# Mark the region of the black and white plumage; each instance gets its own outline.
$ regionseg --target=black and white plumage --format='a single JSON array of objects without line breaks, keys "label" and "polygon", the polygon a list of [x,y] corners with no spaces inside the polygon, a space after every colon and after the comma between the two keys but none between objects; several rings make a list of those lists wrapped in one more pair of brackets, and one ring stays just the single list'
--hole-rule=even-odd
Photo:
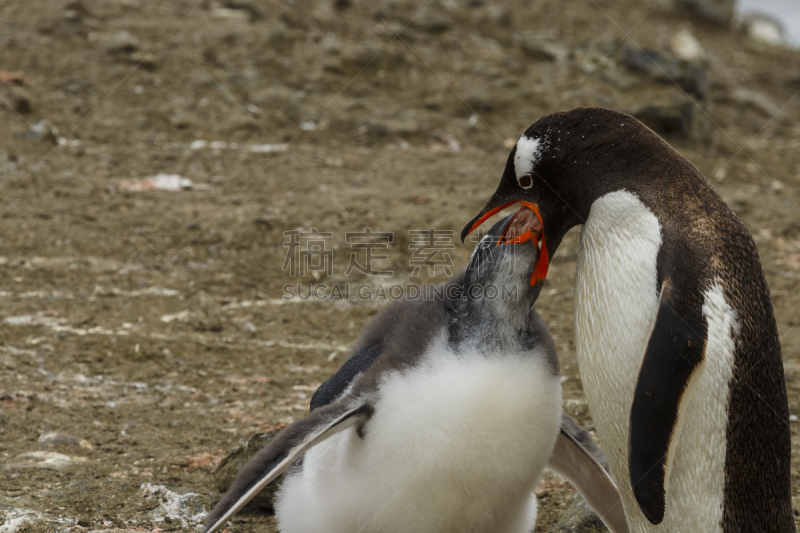
[{"label": "black and white plumage", "polygon": [[587,399],[623,500],[631,531],[686,532],[795,531],[790,484],[791,445],[787,399],[778,333],[764,274],[752,236],[696,168],[648,128],[630,116],[609,109],[581,108],[544,117],[528,129],[511,152],[499,186],[481,213],[466,226],[463,237],[492,214],[520,201],[541,215],[544,243],[531,281],[539,285],[547,271],[547,262],[569,229],[581,224],[575,302],[575,337],[581,375]]},{"label": "black and white plumage", "polygon": [[[206,533],[213,533],[262,488],[302,456],[302,463],[290,468],[277,496],[276,515],[282,533],[423,532],[530,533],[537,518],[535,488],[546,465],[570,478],[615,532],[627,532],[616,489],[603,467],[604,457],[585,432],[561,414],[561,390],[553,338],[533,306],[538,291],[527,283],[538,248],[530,243],[494,245],[511,221],[512,216],[497,224],[475,249],[469,268],[445,284],[442,298],[394,302],[373,318],[355,347],[354,354],[313,396],[311,414],[291,425],[242,469],[234,485],[208,517]],[[492,285],[516,291],[516,297],[492,299],[474,288]]]}]

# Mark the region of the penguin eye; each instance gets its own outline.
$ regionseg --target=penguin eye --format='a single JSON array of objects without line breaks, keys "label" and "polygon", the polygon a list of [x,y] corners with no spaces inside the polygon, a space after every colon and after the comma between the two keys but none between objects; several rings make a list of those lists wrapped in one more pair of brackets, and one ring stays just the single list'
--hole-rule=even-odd
[{"label": "penguin eye", "polygon": [[527,189],[531,188],[533,183],[532,181],[532,177],[530,174],[526,174],[517,178],[519,184],[522,188]]}]

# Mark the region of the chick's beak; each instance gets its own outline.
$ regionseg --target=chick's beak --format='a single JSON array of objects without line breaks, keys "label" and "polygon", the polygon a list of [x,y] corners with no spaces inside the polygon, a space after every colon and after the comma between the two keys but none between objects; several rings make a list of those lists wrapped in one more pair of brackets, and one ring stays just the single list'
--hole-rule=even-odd
[{"label": "chick's beak", "polygon": [[[463,243],[467,236],[495,214],[512,205],[519,203],[525,206],[515,215],[515,219],[523,216],[522,212],[524,208],[530,209],[538,220],[538,224],[531,225],[539,231],[541,238],[541,244],[539,252],[530,280],[530,285],[533,286],[543,282],[546,276],[549,264],[549,257],[546,246],[543,221],[537,204],[520,200],[512,200],[493,207],[494,202],[491,200],[479,214],[468,223],[462,231],[461,238]],[[533,239],[533,232],[529,231],[513,238],[506,238],[505,233],[498,243],[520,243]],[[514,219],[505,230],[511,227]]]},{"label": "chick's beak", "polygon": [[534,211],[526,206],[522,206],[518,210],[512,217],[510,222],[506,226],[496,245],[505,244],[521,244],[530,241],[538,250],[542,232],[541,221]]}]

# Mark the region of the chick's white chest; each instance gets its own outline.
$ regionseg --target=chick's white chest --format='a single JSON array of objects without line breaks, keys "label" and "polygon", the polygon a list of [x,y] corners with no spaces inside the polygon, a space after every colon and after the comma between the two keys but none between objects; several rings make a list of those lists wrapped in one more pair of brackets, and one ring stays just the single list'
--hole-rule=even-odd
[{"label": "chick's white chest", "polygon": [[[560,383],[542,354],[522,353],[488,355],[468,352],[454,353],[443,340],[434,342],[418,366],[387,374],[381,385],[373,416],[366,425],[364,439],[350,429],[306,453],[302,470],[289,478],[282,489],[278,510],[278,520],[284,532],[423,532],[528,533],[535,521],[536,509],[533,492],[557,439],[561,410]],[[314,512],[298,513],[295,505],[302,505]]]}]

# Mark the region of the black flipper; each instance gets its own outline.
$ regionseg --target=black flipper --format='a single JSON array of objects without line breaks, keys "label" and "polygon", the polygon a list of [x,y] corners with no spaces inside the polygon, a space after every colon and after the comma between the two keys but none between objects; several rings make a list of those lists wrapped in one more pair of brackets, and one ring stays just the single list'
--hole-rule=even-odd
[{"label": "black flipper", "polygon": [[362,401],[346,402],[344,401],[322,407],[304,418],[291,424],[269,445],[256,454],[241,470],[231,488],[210,514],[206,521],[204,533],[212,533],[221,527],[263,488],[276,478],[306,451],[346,428],[356,424],[363,423],[372,415],[372,405]]},{"label": "black flipper", "polygon": [[548,465],[550,469],[570,480],[612,533],[629,533],[618,489],[608,473],[606,460],[602,451],[583,428],[579,427],[568,415],[562,415],[560,433]]},{"label": "black flipper", "polygon": [[366,371],[381,353],[381,348],[380,344],[374,344],[357,352],[346,361],[338,371],[321,385],[314,393],[311,400],[310,409],[312,412],[318,408],[332,403],[341,396],[357,376]]},{"label": "black flipper", "polygon": [[679,286],[666,279],[663,284],[656,320],[646,350],[636,386],[630,415],[629,454],[629,473],[634,495],[644,515],[653,524],[661,523],[665,514],[667,486],[675,451],[682,427],[684,410],[688,404],[692,386],[703,367],[708,324],[702,314],[702,294]]}]

